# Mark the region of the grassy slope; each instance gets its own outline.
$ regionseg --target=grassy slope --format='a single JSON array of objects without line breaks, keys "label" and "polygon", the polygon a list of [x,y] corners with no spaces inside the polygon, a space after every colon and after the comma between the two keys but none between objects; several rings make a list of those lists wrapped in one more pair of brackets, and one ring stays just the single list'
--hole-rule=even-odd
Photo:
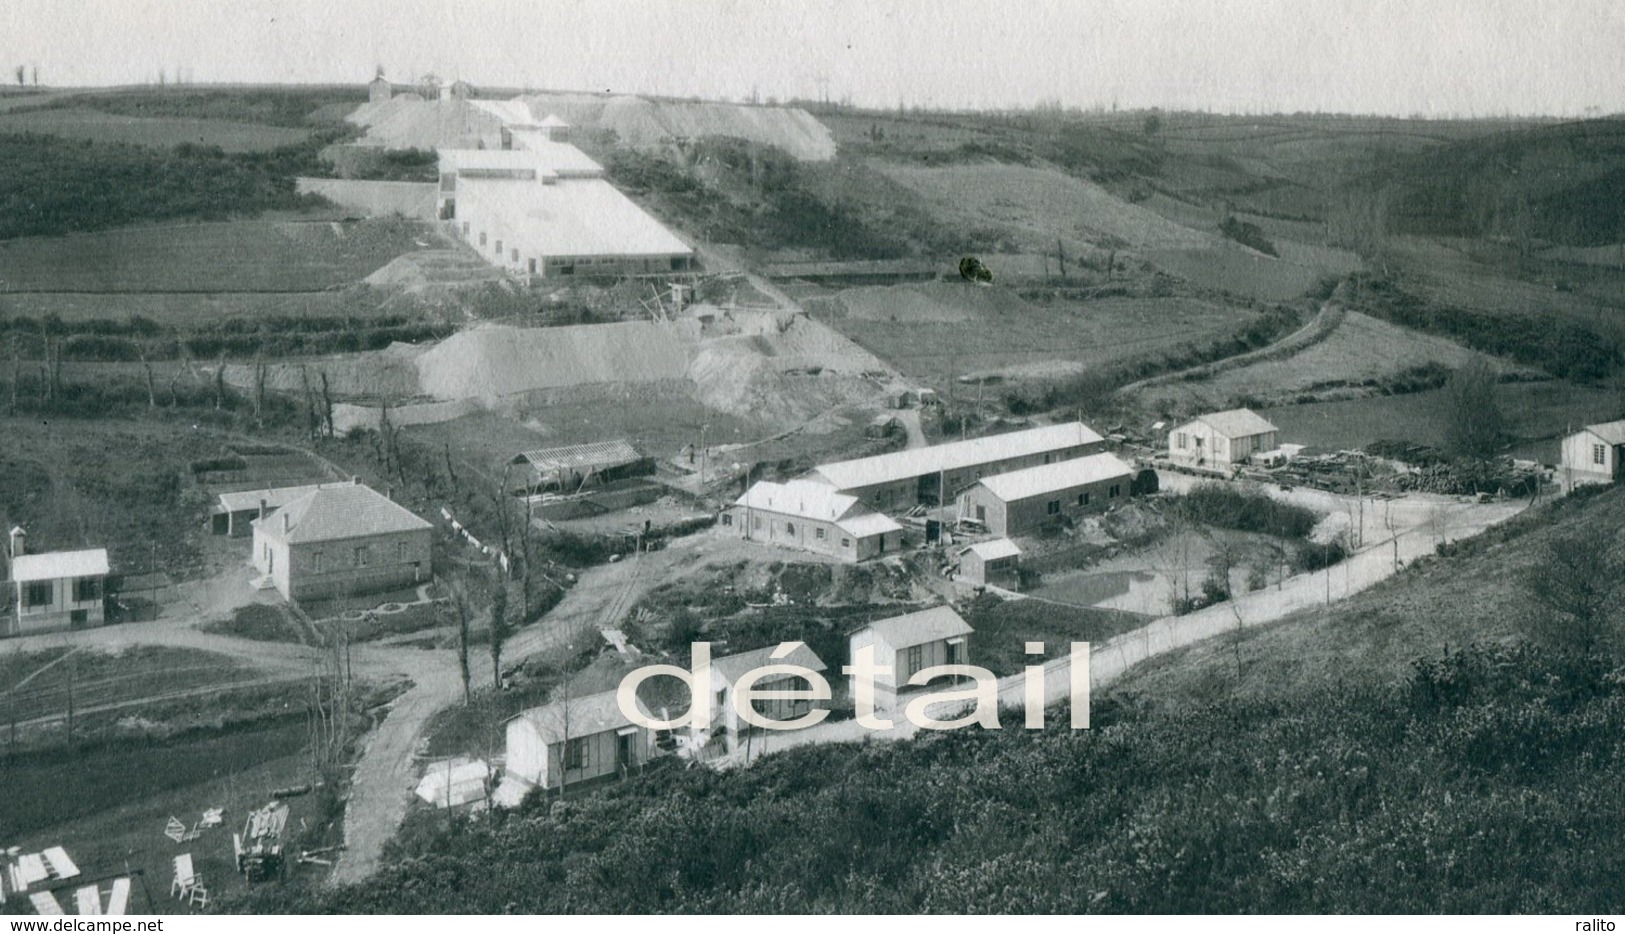
[{"label": "grassy slope", "polygon": [[[426,224],[393,218],[342,224],[256,221],[138,227],[61,237],[33,237],[0,243],[0,288],[6,291],[173,292],[271,292],[318,291],[360,279],[434,235]],[[18,301],[19,310],[28,311],[27,301]]]},{"label": "grassy slope", "polygon": [[1625,488],[1591,498],[1557,500],[1484,536],[1484,553],[1469,558],[1428,559],[1387,581],[1324,610],[1302,613],[1258,630],[1250,630],[1241,638],[1239,678],[1235,639],[1212,640],[1163,656],[1138,669],[1116,689],[1169,709],[1236,696],[1280,701],[1327,684],[1385,684],[1404,680],[1416,658],[1441,655],[1476,642],[1508,642],[1516,639],[1535,608],[1522,589],[1522,575],[1543,543],[1559,530],[1587,529],[1607,537],[1625,524]]},{"label": "grassy slope", "polygon": [[1619,910],[1625,792],[1625,691],[1617,678],[1583,678],[1546,655],[1489,652],[1444,660],[1419,677],[1407,676],[1414,654],[1515,632],[1519,610],[1510,571],[1526,565],[1556,522],[1613,535],[1625,510],[1625,493],[1616,491],[1524,520],[1464,557],[1417,570],[1343,606],[1251,635],[1243,648],[1250,671],[1240,686],[1225,683],[1230,654],[1222,643],[1200,646],[1098,699],[1094,731],[968,731],[906,743],[802,748],[728,775],[673,769],[452,835],[425,827],[400,847],[402,859],[362,887],[251,898],[230,908],[263,911],[436,911],[1459,912],[1582,912]]}]

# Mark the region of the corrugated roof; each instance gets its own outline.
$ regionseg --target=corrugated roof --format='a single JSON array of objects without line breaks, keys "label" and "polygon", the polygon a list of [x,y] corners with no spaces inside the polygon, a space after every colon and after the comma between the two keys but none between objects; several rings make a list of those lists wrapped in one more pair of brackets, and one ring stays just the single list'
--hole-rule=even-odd
[{"label": "corrugated roof", "polygon": [[1080,422],[1071,422],[921,448],[913,448],[870,457],[821,465],[813,472],[837,489],[848,490],[922,476],[941,471],[955,471],[976,465],[1010,458],[1028,456],[1071,446],[1101,442],[1104,438]]},{"label": "corrugated roof", "polygon": [[878,621],[866,626],[895,650],[970,634],[974,630],[952,607],[945,605]]},{"label": "corrugated roof", "polygon": [[269,509],[277,509],[298,498],[325,486],[342,485],[350,484],[314,484],[220,493],[217,499],[217,512],[240,512],[258,509],[262,500]]},{"label": "corrugated roof", "polygon": [[1625,420],[1616,421],[1586,426],[1585,430],[1596,435],[1610,445],[1625,445]]},{"label": "corrugated roof", "polygon": [[835,524],[840,529],[846,532],[854,538],[858,539],[900,531],[902,527],[888,516],[878,513],[865,513],[860,515],[852,516],[838,520]]},{"label": "corrugated roof", "polygon": [[1220,434],[1231,439],[1250,436],[1277,431],[1277,427],[1265,419],[1248,409],[1236,409],[1202,415],[1192,420],[1207,424]]},{"label": "corrugated roof", "polygon": [[996,560],[1021,555],[1022,551],[1016,544],[1005,537],[978,543],[967,547],[966,552],[973,552],[984,561]]},{"label": "corrugated roof", "polygon": [[737,683],[742,676],[753,669],[774,665],[795,665],[817,672],[825,671],[828,666],[804,643],[798,643],[783,659],[772,659],[772,653],[777,649],[776,645],[711,660],[711,668],[714,675],[719,676],[731,685]]},{"label": "corrugated roof", "polygon": [[272,537],[292,544],[340,540],[432,528],[430,523],[371,488],[360,484],[346,484],[341,486],[320,488],[288,504],[275,515],[254,523]]},{"label": "corrugated roof", "polygon": [[[624,728],[632,725],[620,709],[618,701],[618,691],[608,691],[559,701],[523,712],[520,716],[532,723],[543,742],[551,744],[570,738],[576,738]],[[648,717],[649,711],[640,698],[637,703],[638,710]]]},{"label": "corrugated roof", "polygon": [[602,179],[563,179],[550,185],[527,180],[460,178],[457,192],[459,217],[483,219],[489,238],[502,240],[506,249],[517,250],[522,258],[660,256],[689,255],[692,249],[610,184]]},{"label": "corrugated roof", "polygon": [[25,554],[12,559],[12,579],[17,582],[24,582],[108,575],[109,571],[108,552],[104,549],[90,549],[77,551]]},{"label": "corrugated roof", "polygon": [[985,478],[979,482],[1002,501],[1010,502],[1116,478],[1125,478],[1132,475],[1133,468],[1113,454],[1101,453],[1034,467]]},{"label": "corrugated roof", "polygon": [[644,458],[627,440],[613,440],[523,452],[514,458],[515,463],[526,461],[539,471],[588,468],[605,469],[635,463]]},{"label": "corrugated roof", "polygon": [[859,502],[855,497],[840,493],[826,485],[803,479],[781,483],[760,480],[735,501],[735,505],[809,519],[832,521],[843,518]]}]

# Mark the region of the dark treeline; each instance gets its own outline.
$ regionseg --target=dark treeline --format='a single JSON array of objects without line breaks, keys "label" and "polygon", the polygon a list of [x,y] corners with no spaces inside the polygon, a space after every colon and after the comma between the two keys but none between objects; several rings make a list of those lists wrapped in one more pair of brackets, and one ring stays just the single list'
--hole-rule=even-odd
[{"label": "dark treeline", "polygon": [[0,356],[12,352],[29,359],[44,357],[49,346],[65,360],[122,362],[167,359],[187,356],[198,359],[301,356],[383,349],[396,342],[409,343],[440,339],[452,332],[451,326],[398,315],[368,317],[312,316],[237,317],[215,320],[180,335],[143,316],[65,321],[52,314],[41,318],[20,315],[0,319]]},{"label": "dark treeline", "polygon": [[1573,319],[1536,312],[1522,315],[1487,313],[1429,302],[1407,292],[1392,280],[1380,278],[1362,282],[1360,310],[1409,328],[1448,337],[1471,348],[1539,368],[1556,377],[1590,383],[1607,378],[1625,364],[1625,349],[1617,336],[1604,334]]},{"label": "dark treeline", "polygon": [[119,92],[72,95],[28,109],[87,109],[114,115],[140,117],[170,117],[215,120],[299,128],[330,122],[319,118],[317,111],[325,107],[354,108],[366,100],[360,88],[260,88],[206,89],[175,87],[171,88],[142,88]]},{"label": "dark treeline", "polygon": [[325,200],[297,193],[294,177],[324,172],[318,153],[327,144],[346,135],[345,130],[323,130],[301,143],[264,152],[227,153],[218,148],[184,144],[164,149],[117,143],[90,143],[37,134],[0,135],[0,215],[0,239],[99,230],[135,222],[180,219],[223,219],[277,209],[300,210],[326,205]]}]

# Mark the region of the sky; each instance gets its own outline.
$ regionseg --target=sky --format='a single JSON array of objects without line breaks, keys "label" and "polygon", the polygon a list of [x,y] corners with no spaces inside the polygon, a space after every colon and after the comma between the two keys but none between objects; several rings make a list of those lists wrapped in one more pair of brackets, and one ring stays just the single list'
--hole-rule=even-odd
[{"label": "sky", "polygon": [[380,66],[402,84],[428,72],[481,85],[724,98],[820,98],[883,107],[1003,108],[1052,103],[1075,107],[1198,109],[1232,112],[1330,112],[1478,116],[1625,112],[1625,4],[1615,0],[739,0],[8,0],[0,3],[0,74],[10,77],[16,65],[37,67],[42,85],[117,85],[184,76],[193,83],[362,83]]}]

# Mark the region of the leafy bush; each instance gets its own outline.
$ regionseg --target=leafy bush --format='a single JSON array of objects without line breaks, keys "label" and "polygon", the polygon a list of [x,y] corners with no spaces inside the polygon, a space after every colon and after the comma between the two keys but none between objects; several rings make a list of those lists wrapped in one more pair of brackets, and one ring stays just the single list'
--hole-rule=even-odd
[{"label": "leafy bush", "polygon": [[1262,229],[1256,224],[1238,219],[1233,215],[1228,215],[1219,226],[1220,233],[1229,239],[1271,256],[1279,255],[1273,243],[1266,238]]},{"label": "leafy bush", "polygon": [[297,193],[294,176],[321,173],[317,153],[332,135],[318,132],[309,141],[264,152],[227,153],[218,148],[183,144],[167,150],[118,143],[90,143],[41,134],[0,135],[0,163],[8,167],[0,176],[0,239],[104,229],[137,221],[188,218],[219,219],[276,209],[299,210],[326,203],[322,199]]},{"label": "leafy bush", "polygon": [[1576,665],[1532,651],[1491,647],[1422,662],[1407,682],[1382,687],[1326,686],[1281,701],[1231,698],[1203,707],[1138,712],[1131,698],[1097,699],[1093,731],[1024,731],[1013,717],[999,731],[967,730],[903,742],[802,747],[724,773],[666,768],[561,802],[534,796],[516,814],[446,830],[441,817],[420,826],[376,877],[353,887],[255,888],[222,905],[243,912],[705,912],[866,912],[1341,913],[1439,912],[1576,914],[1625,910],[1625,850],[1614,845],[1625,830],[1625,682],[1615,662]]},{"label": "leafy bush", "polygon": [[1320,515],[1311,509],[1279,500],[1262,491],[1220,482],[1206,481],[1195,485],[1185,494],[1170,498],[1175,509],[1188,520],[1210,527],[1272,535],[1290,539],[1306,539],[1320,520]]}]

